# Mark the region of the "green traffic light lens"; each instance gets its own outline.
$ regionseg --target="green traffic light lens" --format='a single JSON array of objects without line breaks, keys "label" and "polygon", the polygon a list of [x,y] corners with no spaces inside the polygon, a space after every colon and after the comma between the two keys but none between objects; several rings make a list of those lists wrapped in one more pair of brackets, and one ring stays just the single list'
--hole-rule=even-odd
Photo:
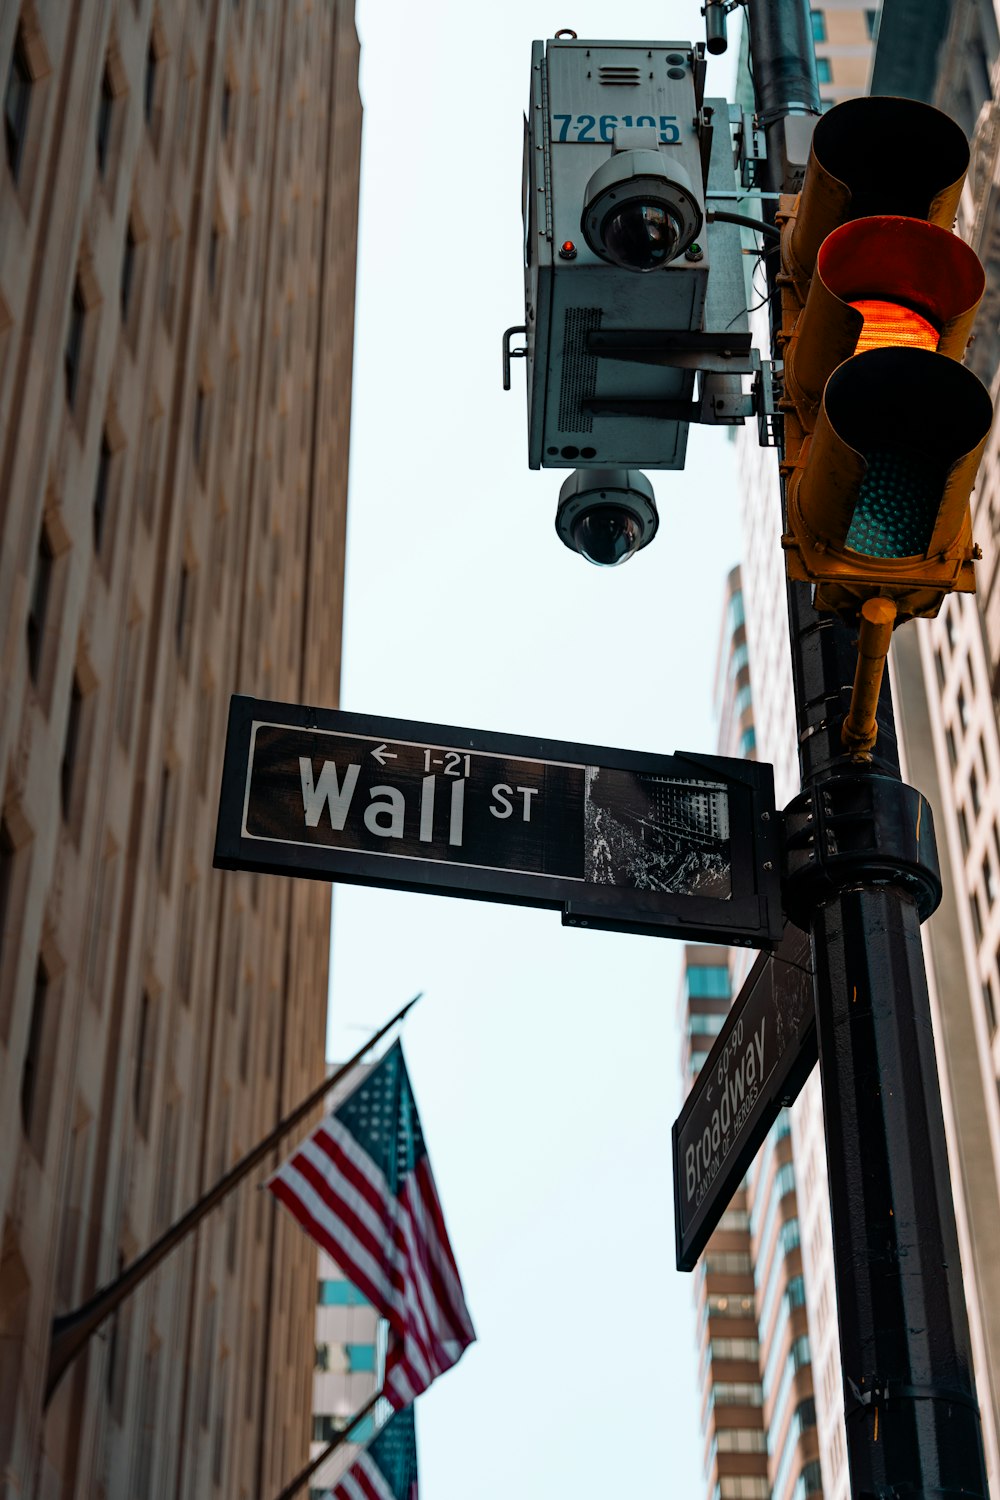
[{"label": "green traffic light lens", "polygon": [[872,450],[864,454],[868,467],[860,487],[845,545],[853,550],[869,557],[898,558],[927,553],[939,506],[944,475],[926,456],[909,450],[896,448]]}]

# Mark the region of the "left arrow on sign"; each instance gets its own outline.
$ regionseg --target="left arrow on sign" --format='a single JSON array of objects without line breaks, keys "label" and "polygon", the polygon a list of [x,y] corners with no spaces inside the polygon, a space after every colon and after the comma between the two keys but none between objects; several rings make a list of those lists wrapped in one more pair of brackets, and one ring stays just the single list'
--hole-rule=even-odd
[{"label": "left arrow on sign", "polygon": [[372,756],[376,759],[380,766],[384,766],[386,760],[398,758],[397,754],[387,751],[387,745],[383,743],[371,751]]}]

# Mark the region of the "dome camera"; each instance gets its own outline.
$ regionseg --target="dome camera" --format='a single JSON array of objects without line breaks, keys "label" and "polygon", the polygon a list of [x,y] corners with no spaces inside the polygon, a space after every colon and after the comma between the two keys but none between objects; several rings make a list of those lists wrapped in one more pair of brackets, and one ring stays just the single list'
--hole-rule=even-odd
[{"label": "dome camera", "polygon": [[624,269],[647,273],[670,263],[692,246],[703,224],[703,214],[693,185],[683,168],[654,149],[635,149],[614,153],[592,174],[585,191],[581,228],[589,247],[601,258]]},{"label": "dome camera", "polygon": [[556,517],[556,531],[565,545],[596,565],[608,567],[622,563],[651,541],[658,527],[658,517],[651,484],[639,470],[596,468],[574,471],[561,487]]}]

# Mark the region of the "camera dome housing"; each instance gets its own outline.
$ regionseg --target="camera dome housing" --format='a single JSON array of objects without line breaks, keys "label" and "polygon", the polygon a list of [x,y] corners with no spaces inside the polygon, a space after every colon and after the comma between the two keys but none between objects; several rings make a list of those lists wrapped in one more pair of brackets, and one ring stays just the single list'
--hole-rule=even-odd
[{"label": "camera dome housing", "polygon": [[688,174],[681,165],[666,158],[659,150],[642,148],[617,152],[604,161],[590,178],[585,191],[581,230],[591,250],[607,262],[638,273],[653,271],[677,259],[695,240],[703,224],[702,208]]},{"label": "camera dome housing", "polygon": [[561,486],[555,524],[558,535],[565,545],[597,566],[618,566],[651,541],[659,526],[652,485],[639,470],[607,469],[575,470]]}]

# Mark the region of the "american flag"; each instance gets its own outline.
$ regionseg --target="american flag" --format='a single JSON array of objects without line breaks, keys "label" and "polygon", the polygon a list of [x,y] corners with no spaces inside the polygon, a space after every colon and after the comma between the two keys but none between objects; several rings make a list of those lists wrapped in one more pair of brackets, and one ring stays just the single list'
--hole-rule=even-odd
[{"label": "american flag", "polygon": [[329,1493],[324,1500],[418,1500],[417,1465],[414,1414],[411,1406],[394,1414]]},{"label": "american flag", "polygon": [[451,1249],[400,1044],[396,1042],[334,1113],[328,1116],[270,1179],[268,1186],[389,1323],[383,1394],[396,1411],[406,1406],[455,1363],[476,1337]]}]

